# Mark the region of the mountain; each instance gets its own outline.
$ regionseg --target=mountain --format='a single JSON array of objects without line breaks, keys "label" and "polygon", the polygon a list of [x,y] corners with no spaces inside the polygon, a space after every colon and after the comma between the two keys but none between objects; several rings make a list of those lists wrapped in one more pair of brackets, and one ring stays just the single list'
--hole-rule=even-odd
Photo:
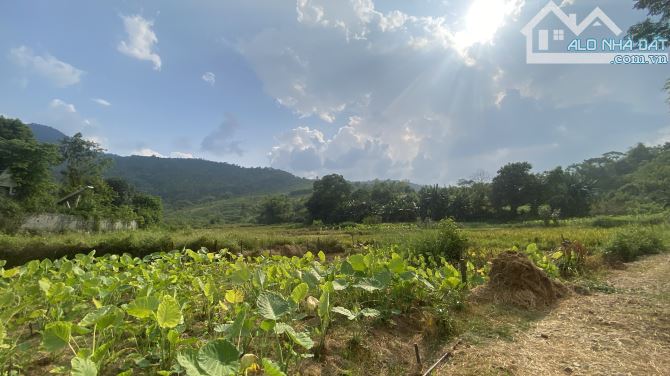
[{"label": "mountain", "polygon": [[[248,168],[222,162],[216,162],[199,159],[185,159],[132,156],[121,156],[110,154],[107,156],[113,160],[113,165],[104,173],[108,177],[118,177],[123,178],[134,185],[141,191],[160,196],[168,206],[187,206],[198,203],[235,197],[287,193],[312,189],[312,180],[297,177],[287,172],[271,168]],[[54,128],[38,124],[28,124],[39,142],[56,143],[67,136]]]},{"label": "mountain", "polygon": [[56,129],[48,126],[34,123],[28,124],[28,126],[34,134],[35,139],[41,142],[46,143],[59,143],[60,141],[68,136]]},{"label": "mountain", "polygon": [[121,177],[132,183],[140,190],[160,196],[168,203],[181,205],[239,196],[285,193],[311,188],[312,184],[310,180],[297,177],[287,172],[270,168],[247,168],[227,163],[209,161],[200,159],[182,159],[134,156],[124,157],[112,155],[113,165],[106,172],[107,176]]}]

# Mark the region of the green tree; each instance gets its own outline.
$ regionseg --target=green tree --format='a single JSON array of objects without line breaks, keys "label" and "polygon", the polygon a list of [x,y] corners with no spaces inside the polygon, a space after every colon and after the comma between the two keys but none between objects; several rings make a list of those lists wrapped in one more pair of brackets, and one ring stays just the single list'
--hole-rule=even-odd
[{"label": "green tree", "polygon": [[129,205],[131,204],[133,196],[135,195],[135,187],[126,180],[122,178],[114,177],[105,179],[105,182],[114,192],[115,197],[112,200],[112,204],[116,206]]},{"label": "green tree", "polygon": [[[635,0],[634,9],[647,10],[648,16],[644,21],[634,25],[628,31],[629,36],[635,40],[639,40],[644,39],[648,41],[658,38],[670,39],[670,1],[666,0]],[[667,80],[664,87],[666,91],[670,92],[670,80]]]},{"label": "green tree", "polygon": [[350,198],[352,187],[341,175],[331,174],[315,181],[313,185],[313,192],[306,205],[310,215],[313,220],[320,220],[326,223],[336,223],[345,220],[343,207]]},{"label": "green tree", "polygon": [[132,206],[134,211],[140,219],[139,223],[141,227],[145,227],[160,224],[162,220],[162,216],[163,210],[162,201],[160,197],[142,193],[137,193],[132,199]]},{"label": "green tree", "polygon": [[288,196],[282,195],[266,197],[260,204],[260,210],[257,218],[257,222],[263,224],[275,224],[288,222],[292,220],[292,206]]},{"label": "green tree", "polygon": [[17,198],[21,201],[30,209],[37,209],[48,204],[53,200],[50,193],[54,188],[50,168],[59,162],[58,150],[53,145],[40,143],[35,140],[29,128],[17,119],[6,119],[0,115],[0,173],[8,168],[17,186]]},{"label": "green tree", "polygon": [[100,183],[103,170],[109,165],[110,160],[103,155],[105,150],[96,142],[84,139],[81,133],[77,133],[72,137],[64,139],[61,143],[60,147],[61,153],[66,164],[64,172],[66,190],[72,190],[87,185],[93,185],[96,183]]},{"label": "green tree", "polygon": [[499,169],[496,177],[493,179],[491,187],[491,200],[494,207],[501,212],[504,207],[509,207],[510,211],[510,216],[515,217],[517,214],[517,209],[524,204],[533,203],[537,202],[538,190],[538,184],[536,176],[531,173],[532,165],[527,162],[517,162],[508,164]]}]

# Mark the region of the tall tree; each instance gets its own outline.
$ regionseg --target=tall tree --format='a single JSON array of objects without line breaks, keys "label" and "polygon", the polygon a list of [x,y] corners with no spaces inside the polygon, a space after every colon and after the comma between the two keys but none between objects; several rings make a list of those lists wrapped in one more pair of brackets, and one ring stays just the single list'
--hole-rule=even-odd
[{"label": "tall tree", "polygon": [[491,190],[491,200],[493,205],[499,212],[505,207],[509,205],[511,217],[516,217],[518,208],[523,205],[536,203],[538,194],[537,190],[538,186],[536,177],[531,173],[532,165],[527,162],[517,162],[508,164],[499,169],[497,174],[492,181]]},{"label": "tall tree", "polygon": [[[644,21],[632,26],[628,32],[629,36],[636,40],[644,39],[650,41],[656,38],[663,38],[670,41],[670,1],[666,0],[635,0],[634,9],[647,10],[648,16]],[[670,92],[670,80],[667,80],[664,87],[666,91]]]},{"label": "tall tree", "polygon": [[344,220],[344,205],[349,199],[352,190],[351,186],[341,175],[331,174],[315,181],[313,185],[313,192],[306,205],[312,219],[321,220],[326,223],[336,223]]},{"label": "tall tree", "polygon": [[103,156],[105,150],[96,142],[84,139],[81,133],[77,133],[73,137],[62,140],[60,147],[61,152],[66,164],[65,170],[63,172],[67,189],[74,189],[82,186],[100,182],[103,170],[109,164],[109,160]]},{"label": "tall tree", "polygon": [[53,184],[51,180],[51,167],[59,162],[59,156],[55,146],[37,142],[29,128],[17,119],[6,119],[0,115],[0,173],[8,168],[17,186],[17,197],[33,206],[45,205],[49,194],[45,194],[53,188]]}]

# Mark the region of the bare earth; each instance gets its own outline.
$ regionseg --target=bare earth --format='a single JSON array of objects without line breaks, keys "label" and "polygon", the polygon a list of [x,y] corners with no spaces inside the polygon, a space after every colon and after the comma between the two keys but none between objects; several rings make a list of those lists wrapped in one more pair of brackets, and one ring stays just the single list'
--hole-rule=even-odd
[{"label": "bare earth", "polygon": [[606,278],[609,284],[617,289],[615,293],[596,293],[592,295],[574,295],[562,301],[543,317],[530,323],[530,329],[514,331],[511,339],[467,340],[458,349],[450,360],[439,368],[437,375],[670,375],[670,253],[648,257],[627,265],[625,269],[612,271]]}]

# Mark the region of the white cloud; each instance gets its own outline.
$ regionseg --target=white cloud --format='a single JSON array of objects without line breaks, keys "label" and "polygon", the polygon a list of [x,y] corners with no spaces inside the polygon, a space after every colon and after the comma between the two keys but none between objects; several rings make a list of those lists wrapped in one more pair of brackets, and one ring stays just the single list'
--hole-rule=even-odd
[{"label": "white cloud", "polygon": [[104,99],[100,98],[92,98],[92,101],[100,105],[107,107],[111,106],[111,103],[108,101]]},{"label": "white cloud", "polygon": [[176,151],[170,153],[170,157],[173,158],[191,159],[194,158],[194,155],[190,153],[184,152],[180,152]]},{"label": "white cloud", "polygon": [[25,46],[21,46],[10,50],[9,57],[14,63],[39,75],[46,78],[58,87],[67,87],[79,83],[82,77],[85,72],[69,64],[58,59],[50,54],[40,55],[35,54],[32,49]]},{"label": "white cloud", "polygon": [[152,62],[155,70],[161,70],[162,62],[160,57],[154,50],[155,45],[159,40],[152,29],[153,25],[153,21],[147,20],[138,14],[132,16],[122,16],[128,39],[120,42],[117,48],[119,52],[131,57]]},{"label": "white cloud", "polygon": [[212,72],[206,72],[202,75],[201,79],[212,86],[214,86],[216,81],[216,77],[214,73]]},{"label": "white cloud", "polygon": [[152,149],[148,148],[144,147],[146,148],[141,148],[131,152],[131,155],[144,156],[150,157],[152,156],[162,158],[166,158],[166,156]]},{"label": "white cloud", "polygon": [[60,99],[53,99],[50,103],[49,105],[51,109],[60,110],[62,110],[69,113],[75,113],[77,112],[75,106],[72,104],[67,103],[64,101]]}]

